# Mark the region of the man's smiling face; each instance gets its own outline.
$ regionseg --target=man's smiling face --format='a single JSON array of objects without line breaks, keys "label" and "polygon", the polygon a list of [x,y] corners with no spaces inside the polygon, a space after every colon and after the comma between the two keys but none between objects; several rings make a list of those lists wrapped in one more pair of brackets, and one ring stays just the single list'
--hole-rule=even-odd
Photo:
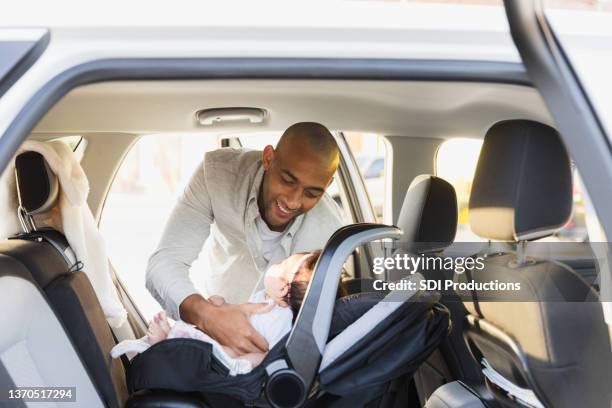
[{"label": "man's smiling face", "polygon": [[263,158],[264,175],[258,201],[260,212],[264,220],[270,229],[277,231],[283,231],[289,222],[297,216],[306,212],[316,205],[331,182],[338,164],[338,156],[331,157],[315,150],[309,143],[298,138],[292,138],[290,142],[277,146],[276,151],[272,146],[268,146],[264,149]]}]

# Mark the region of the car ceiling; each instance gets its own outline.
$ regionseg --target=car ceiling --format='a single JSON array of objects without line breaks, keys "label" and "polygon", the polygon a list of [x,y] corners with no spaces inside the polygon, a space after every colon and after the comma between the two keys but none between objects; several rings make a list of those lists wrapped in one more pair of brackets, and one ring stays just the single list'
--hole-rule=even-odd
[{"label": "car ceiling", "polygon": [[[194,80],[190,81],[142,81],[110,82],[84,86],[71,91],[51,109],[38,125],[33,133],[35,139],[69,134],[114,133],[147,134],[156,133],[203,133],[226,134],[250,132],[282,131],[293,123],[301,121],[318,121],[333,130],[369,132],[386,135],[441,138],[464,137],[481,137],[492,124],[500,120],[518,118],[535,120],[551,124],[550,115],[535,88],[517,85],[465,82],[317,80]],[[253,107],[266,109],[269,117],[261,124],[236,123],[201,126],[194,117],[198,110],[225,107]]]}]

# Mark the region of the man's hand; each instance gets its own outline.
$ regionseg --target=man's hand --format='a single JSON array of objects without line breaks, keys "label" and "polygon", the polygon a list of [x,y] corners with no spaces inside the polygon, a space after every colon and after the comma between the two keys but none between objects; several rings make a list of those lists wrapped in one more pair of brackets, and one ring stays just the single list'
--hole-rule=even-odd
[{"label": "man's hand", "polygon": [[208,301],[199,295],[193,294],[186,298],[180,305],[180,315],[183,320],[197,326],[221,344],[234,350],[239,354],[262,352],[268,352],[268,345],[265,339],[250,325],[249,316],[254,313],[262,313],[269,310],[274,305],[265,303],[230,304],[224,303],[216,305]]}]

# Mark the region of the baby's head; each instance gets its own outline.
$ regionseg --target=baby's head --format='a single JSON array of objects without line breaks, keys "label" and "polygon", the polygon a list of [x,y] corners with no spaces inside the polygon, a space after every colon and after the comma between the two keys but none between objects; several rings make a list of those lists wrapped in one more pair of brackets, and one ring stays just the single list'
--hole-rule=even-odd
[{"label": "baby's head", "polygon": [[[296,316],[301,306],[314,271],[315,266],[322,251],[318,250],[311,252],[297,253],[290,256],[278,264],[271,266],[266,273],[264,280],[264,284],[267,295],[275,301],[278,305],[285,306],[290,306]],[[337,297],[341,297],[347,294],[341,280],[338,291]]]}]

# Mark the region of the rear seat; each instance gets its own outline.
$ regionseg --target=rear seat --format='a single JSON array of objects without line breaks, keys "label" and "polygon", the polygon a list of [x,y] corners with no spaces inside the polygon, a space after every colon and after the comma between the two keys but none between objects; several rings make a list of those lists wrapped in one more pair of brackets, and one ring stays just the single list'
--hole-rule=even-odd
[{"label": "rear seat", "polygon": [[[0,324],[2,328],[0,339],[0,389],[5,398],[8,390],[17,387],[74,387],[75,397],[79,404],[74,406],[85,406],[95,408],[104,406],[88,374],[85,370],[63,328],[41,292],[37,287],[26,267],[14,258],[0,253]],[[10,406],[27,406],[20,400],[12,400]],[[5,406],[5,402],[0,402],[0,406]]]},{"label": "rear seat", "polygon": [[[37,229],[30,215],[51,210],[57,201],[59,190],[53,186],[58,181],[40,154],[28,151],[19,156],[16,165],[19,176],[17,182],[21,208],[20,213],[22,225],[27,232],[0,243],[0,306],[3,311],[0,327],[15,328],[15,332],[3,330],[0,339],[0,389],[6,389],[10,386],[44,385],[53,386],[77,386],[78,406],[95,407],[99,406],[141,408],[168,406],[168,407],[206,407],[201,397],[189,394],[172,392],[140,393],[130,396],[127,387],[126,374],[121,361],[110,358],[110,350],[116,343],[88,277],[80,268],[64,236],[57,231],[49,228]],[[5,360],[6,350],[19,342],[35,350],[23,349],[18,360]],[[4,304],[19,304],[13,311]],[[32,374],[43,378],[32,382]],[[12,271],[17,271],[19,278],[14,278]]]},{"label": "rear seat", "polygon": [[34,242],[23,239],[13,239],[0,243],[0,253],[7,255],[22,263],[30,272],[36,282],[45,293],[50,304],[56,312],[71,339],[74,346],[98,388],[106,406],[113,407],[121,407],[128,397],[125,373],[120,361],[109,358],[110,350],[115,344],[112,334],[89,280],[82,271],[70,272],[70,267],[52,245],[46,242]]},{"label": "rear seat", "polygon": [[[16,239],[0,242],[0,252],[18,261],[27,268],[38,285],[43,290],[66,330],[98,389],[107,407],[118,407],[123,406],[128,396],[125,372],[120,360],[111,359],[109,353],[115,342],[102,310],[89,279],[83,271],[79,271],[77,265],[69,262],[70,256],[66,256],[66,249],[60,252],[59,248],[70,248],[62,234],[50,229],[42,229],[19,235]],[[57,182],[54,175],[45,164],[41,155],[34,152],[27,152],[19,156],[23,159],[16,161],[17,171],[30,177],[18,178],[19,202],[26,216],[54,206],[58,199],[59,189],[49,187]]]}]

